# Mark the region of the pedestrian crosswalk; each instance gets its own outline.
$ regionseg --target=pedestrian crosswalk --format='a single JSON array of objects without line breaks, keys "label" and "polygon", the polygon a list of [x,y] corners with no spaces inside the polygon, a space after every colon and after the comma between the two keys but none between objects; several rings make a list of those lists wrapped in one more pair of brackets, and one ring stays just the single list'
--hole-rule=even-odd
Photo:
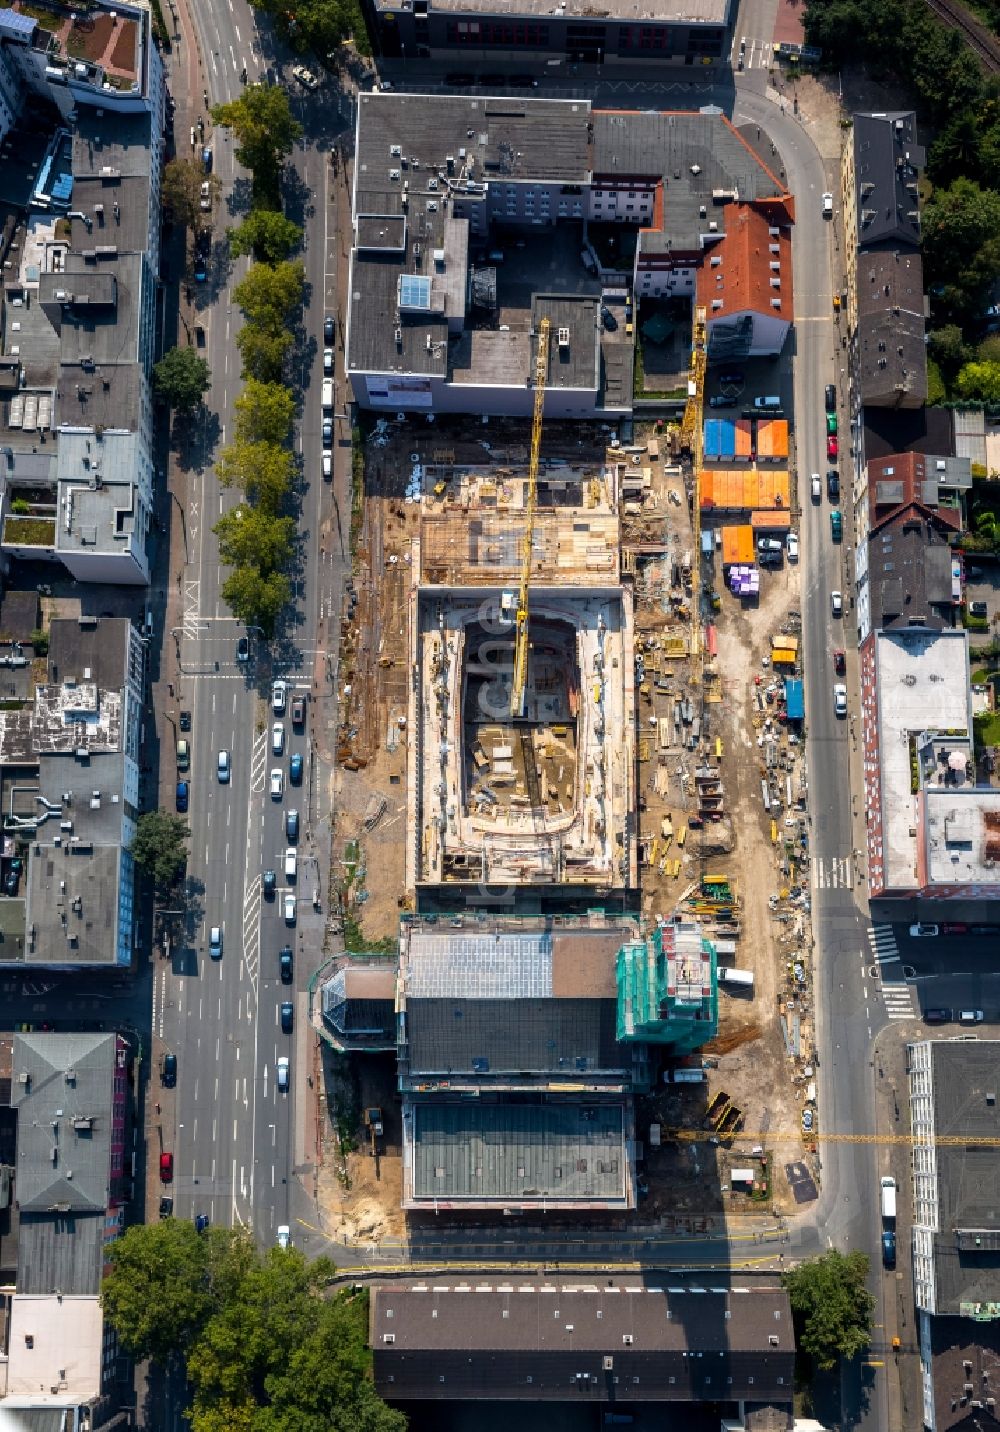
[{"label": "pedestrian crosswalk", "polygon": [[850,856],[839,858],[834,857],[828,858],[813,856],[811,860],[811,875],[813,889],[853,889],[854,883],[853,861]]},{"label": "pedestrian crosswalk", "polygon": [[901,961],[893,926],[885,924],[874,924],[868,928],[869,945],[879,967],[882,993],[887,1015],[890,1021],[912,1020],[919,1015],[919,1007],[915,995],[914,987],[903,978]]}]

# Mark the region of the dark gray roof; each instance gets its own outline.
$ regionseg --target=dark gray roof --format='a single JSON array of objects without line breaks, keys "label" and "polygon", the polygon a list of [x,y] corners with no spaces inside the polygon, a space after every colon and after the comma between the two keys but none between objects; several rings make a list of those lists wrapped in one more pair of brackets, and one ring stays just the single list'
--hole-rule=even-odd
[{"label": "dark gray roof", "polygon": [[448,324],[443,314],[425,313],[404,315],[399,312],[397,295],[399,278],[404,268],[398,260],[365,253],[354,255],[352,266],[350,325],[350,358],[352,369],[367,372],[396,372],[444,377],[448,369]]},{"label": "dark gray roof", "polygon": [[514,1102],[494,1103],[481,1099],[474,1102],[412,1102],[405,1106],[405,1134],[411,1142],[412,1200],[426,1204],[436,1199],[478,1203],[503,1203],[507,1201],[614,1202],[626,1206],[630,1186],[624,1104],[593,1101],[571,1104]]},{"label": "dark gray roof", "polygon": [[17,1278],[18,1292],[28,1294],[51,1294],[58,1291],[68,1294],[95,1295],[100,1292],[105,1246],[105,1213],[70,1213],[65,1214],[22,1214],[19,1229]]},{"label": "dark gray roof", "polygon": [[[1000,1381],[1000,1325],[996,1321],[988,1322],[973,1321],[968,1318],[935,1316],[930,1321],[931,1376],[936,1432],[952,1432],[957,1429],[979,1432],[994,1421],[991,1412],[985,1422],[970,1405],[971,1400],[994,1395]],[[965,1388],[970,1382],[973,1387],[971,1397]]]},{"label": "dark gray roof", "polygon": [[455,998],[408,1001],[407,1022],[409,1045],[409,1078],[418,1082],[429,1075],[476,1074],[486,1083],[507,1079],[557,1075],[566,1081],[590,1079],[596,1074],[629,1070],[633,1056],[616,1042],[616,1000],[530,999],[478,1000]]},{"label": "dark gray roof", "polygon": [[372,1289],[370,1320],[375,1382],[380,1393],[391,1400],[422,1399],[544,1400],[604,1402],[752,1400],[791,1403],[795,1341],[787,1294],[776,1286],[732,1288],[685,1283],[680,1275],[538,1277],[519,1273],[462,1280],[435,1277],[432,1283],[379,1285]]},{"label": "dark gray roof", "polygon": [[348,964],[337,970],[322,986],[322,1014],[337,1043],[354,1048],[395,1049],[395,966],[387,962],[380,966],[356,968]]},{"label": "dark gray roof", "polygon": [[[116,821],[120,839],[122,806],[104,808],[110,797],[106,783],[102,792],[102,811],[95,814],[105,843],[87,835],[87,822],[73,820],[81,845],[54,844],[47,827],[41,829],[39,854],[32,849],[27,864],[25,962],[45,966],[113,966],[119,963],[119,895],[124,861],[132,860],[111,836],[109,826]],[[122,757],[96,757],[89,764],[90,772],[100,779],[94,768],[103,763],[116,763],[120,774]],[[60,783],[57,778],[49,788],[58,800]]]},{"label": "dark gray roof", "polygon": [[882,243],[916,246],[921,241],[916,186],[924,161],[924,150],[917,142],[915,113],[899,111],[879,114],[855,114],[853,128],[854,161],[858,232],[856,238],[859,246],[869,247]]},{"label": "dark gray roof", "polygon": [[857,373],[864,406],[922,407],[927,395],[927,375],[922,264],[918,253],[882,250],[857,256],[858,326],[856,338]]},{"label": "dark gray roof", "polygon": [[898,409],[869,406],[863,409],[864,433],[864,451],[866,459],[879,458],[905,451],[917,451],[927,454],[953,455],[955,450],[951,413],[948,409],[937,407],[902,408]]},{"label": "dark gray roof", "polygon": [[[958,1314],[962,1305],[1000,1305],[1000,1105],[997,1101],[1000,1041],[931,1041],[934,1135],[962,1139],[981,1136],[994,1142],[978,1146],[957,1142],[937,1143],[934,1152],[937,1174],[937,1213],[933,1247],[937,1313]],[[963,1238],[963,1232],[981,1236],[982,1248],[976,1247],[976,1238]]]},{"label": "dark gray roof", "polygon": [[873,630],[907,627],[922,619],[922,624],[937,630],[952,627],[951,549],[945,536],[931,517],[911,507],[880,527],[871,537],[869,544],[869,581],[871,596],[871,626]]},{"label": "dark gray roof", "polygon": [[95,682],[98,688],[120,690],[127,682],[131,622],[126,618],[105,617],[95,621],[80,621],[69,618],[54,619],[49,625],[48,678],[53,684],[70,680]]},{"label": "dark gray roof", "polygon": [[18,1109],[17,1194],[23,1222],[25,1213],[44,1213],[59,1210],[103,1214],[110,1201],[112,1118],[115,1076],[117,1071],[117,1037],[113,1034],[20,1033],[14,1036],[12,1102]]},{"label": "dark gray roof", "polygon": [[11,590],[4,593],[0,605],[0,639],[26,642],[30,639],[31,633],[40,626],[40,603],[38,594],[34,589],[22,591]]},{"label": "dark gray roof", "polygon": [[[725,210],[712,204],[713,190],[738,190],[741,203],[782,195],[783,187],[720,112],[652,111],[618,113],[597,110],[593,115],[593,169],[595,179],[643,175],[655,181],[663,179],[663,232],[647,229],[641,235],[642,252],[658,252],[672,248],[696,252],[711,220],[721,221]],[[702,204],[710,211],[703,219],[698,212]]]},{"label": "dark gray roof", "polygon": [[[532,300],[532,328],[531,361],[533,374],[537,344],[537,334],[544,316],[550,320],[547,389],[580,389],[596,394],[600,376],[600,338],[602,330],[599,297],[586,295],[535,294]],[[569,336],[567,343],[561,346],[559,340],[561,330]]]}]

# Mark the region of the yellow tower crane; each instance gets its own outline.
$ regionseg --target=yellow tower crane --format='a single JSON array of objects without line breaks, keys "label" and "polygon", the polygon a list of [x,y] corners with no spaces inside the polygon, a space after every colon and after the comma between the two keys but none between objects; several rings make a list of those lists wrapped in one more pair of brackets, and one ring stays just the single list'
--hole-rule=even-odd
[{"label": "yellow tower crane", "polygon": [[535,389],[524,534],[522,541],[522,565],[516,617],[516,631],[513,678],[511,692],[511,715],[515,718],[523,716],[527,682],[529,636],[529,589],[533,552],[533,531],[536,507],[538,470],[539,466],[545,390],[547,378],[550,320],[542,317],[539,328],[535,364]]},{"label": "yellow tower crane", "polygon": [[707,356],[706,343],[706,309],[697,305],[693,313],[692,350],[688,397],[682,425],[682,442],[691,454],[693,482],[692,491],[692,520],[694,549],[692,557],[691,644],[691,685],[698,687],[701,681],[703,656],[701,636],[700,581],[701,557],[700,489],[703,454],[703,409],[705,376]]}]

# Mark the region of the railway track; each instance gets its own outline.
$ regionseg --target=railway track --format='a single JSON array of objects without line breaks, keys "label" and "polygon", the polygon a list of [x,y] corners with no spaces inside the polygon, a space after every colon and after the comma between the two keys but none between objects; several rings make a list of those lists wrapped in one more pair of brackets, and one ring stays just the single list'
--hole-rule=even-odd
[{"label": "railway track", "polygon": [[972,17],[962,6],[949,0],[925,0],[929,7],[945,24],[961,33],[989,73],[1000,73],[1000,41],[991,35],[985,26]]}]

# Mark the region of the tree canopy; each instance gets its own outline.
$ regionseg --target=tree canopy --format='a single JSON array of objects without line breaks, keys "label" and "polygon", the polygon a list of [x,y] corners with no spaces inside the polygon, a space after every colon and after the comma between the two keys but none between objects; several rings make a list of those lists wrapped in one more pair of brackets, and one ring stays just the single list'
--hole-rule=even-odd
[{"label": "tree canopy", "polygon": [[242,489],[251,503],[271,512],[279,511],[290,489],[292,469],[292,455],[287,449],[272,443],[259,442],[251,443],[239,439],[220,453],[216,465],[217,478],[225,487],[238,486]]},{"label": "tree canopy", "polygon": [[221,587],[221,594],[236,618],[246,625],[259,627],[267,639],[274,633],[280,613],[291,598],[291,586],[286,574],[256,565],[236,566]]},{"label": "tree canopy", "polygon": [[248,1233],[215,1227],[198,1234],[190,1222],[168,1219],[130,1229],[110,1250],[111,1269],[101,1292],[106,1316],[130,1354],[164,1363],[174,1354],[184,1357],[193,1397],[191,1432],[405,1432],[405,1418],[380,1401],[370,1381],[370,1357],[367,1347],[367,1295],[328,1291],[334,1265],[324,1258],[308,1263],[296,1249],[257,1251]]},{"label": "tree canopy", "polygon": [[242,310],[248,323],[265,332],[276,335],[287,331],[292,318],[302,304],[304,285],[304,269],[301,261],[284,261],[276,266],[260,263],[252,265],[241,282],[233,288],[233,297]]},{"label": "tree canopy", "polygon": [[224,563],[238,567],[256,566],[266,570],[286,567],[292,552],[295,533],[295,522],[290,516],[279,516],[243,503],[222,515],[213,530],[218,537],[220,558]]},{"label": "tree canopy", "polygon": [[186,843],[190,833],[187,823],[178,816],[162,810],[151,810],[140,815],[136,823],[136,832],[130,849],[136,865],[153,879],[158,889],[169,889],[184,871],[187,855]]},{"label": "tree canopy", "polygon": [[235,158],[253,173],[255,190],[271,194],[276,187],[283,161],[303,134],[302,126],[292,117],[287,94],[281,86],[257,84],[247,87],[234,101],[213,107],[211,114],[214,122],[231,130],[236,138]]},{"label": "tree canopy", "polygon": [[192,159],[174,159],[165,166],[162,184],[162,200],[165,208],[169,209],[177,221],[189,228],[195,229],[203,212],[200,207],[202,183],[208,182],[213,200],[222,187],[216,175],[206,176],[201,165]]},{"label": "tree canopy", "polygon": [[286,260],[288,255],[301,244],[303,233],[302,228],[277,210],[258,208],[252,210],[239,226],[228,231],[231,252],[234,256],[251,255],[257,260],[274,265]]},{"label": "tree canopy", "polygon": [[875,1302],[866,1287],[869,1265],[868,1256],[858,1251],[842,1254],[834,1248],[819,1257],[804,1262],[783,1276],[783,1282],[789,1293],[799,1352],[807,1355],[820,1370],[828,1371],[834,1368],[840,1358],[853,1358],[870,1343]]},{"label": "tree canopy", "polygon": [[295,412],[295,401],[292,392],[284,385],[248,379],[242,392],[235,402],[237,440],[249,443],[263,442],[277,444],[287,441],[291,433]]},{"label": "tree canopy", "polygon": [[983,303],[983,298],[1000,269],[1000,192],[984,188],[970,179],[958,177],[949,186],[936,189],[923,209],[922,226],[925,275],[929,286],[934,287],[948,315],[967,316]]},{"label": "tree canopy", "polygon": [[980,402],[993,406],[1000,404],[1000,363],[993,361],[972,361],[965,364],[958,373],[954,383],[954,391],[957,397],[964,400]]},{"label": "tree canopy", "polygon": [[153,368],[153,380],[155,389],[177,413],[189,413],[199,405],[211,382],[211,374],[207,362],[191,346],[170,348]]},{"label": "tree canopy", "polygon": [[291,18],[286,0],[252,0],[255,7],[274,17],[280,32],[299,53],[311,51],[321,56],[329,56],[345,40],[353,38],[360,53],[368,53],[366,29],[358,0],[300,0]]}]

